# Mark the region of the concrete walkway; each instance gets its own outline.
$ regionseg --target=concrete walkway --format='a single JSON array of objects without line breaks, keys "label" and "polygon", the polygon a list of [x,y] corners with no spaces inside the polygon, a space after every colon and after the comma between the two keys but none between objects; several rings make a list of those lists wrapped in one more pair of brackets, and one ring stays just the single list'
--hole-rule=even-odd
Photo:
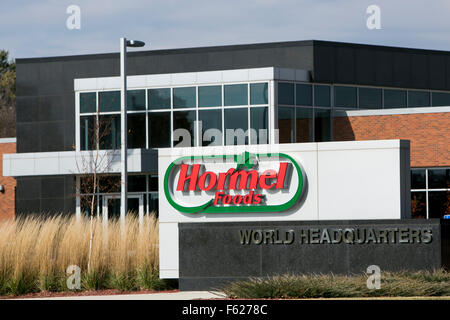
[{"label": "concrete walkway", "polygon": [[183,291],[181,292],[172,292],[162,293],[142,294],[104,295],[94,296],[71,296],[59,297],[37,298],[15,299],[13,300],[183,300],[206,299],[223,298],[226,296],[220,292],[198,291]]}]

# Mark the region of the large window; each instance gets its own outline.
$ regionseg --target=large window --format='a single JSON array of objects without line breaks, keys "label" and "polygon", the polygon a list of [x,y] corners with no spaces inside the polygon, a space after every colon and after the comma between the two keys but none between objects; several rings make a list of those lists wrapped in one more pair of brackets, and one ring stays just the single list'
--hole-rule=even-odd
[{"label": "large window", "polygon": [[[95,193],[94,204],[94,214],[102,215],[102,214],[108,199],[108,218],[119,218],[120,196],[120,175],[101,175],[98,180],[97,190],[94,194],[92,188],[93,179],[82,177],[77,178],[77,183],[79,192],[79,196],[80,210],[81,214],[87,216],[90,212],[90,201]],[[139,196],[142,200],[143,213],[147,215],[152,214],[158,215],[158,176],[155,174],[139,175],[129,174],[128,181],[129,210],[139,210],[139,201],[134,205],[130,205],[130,201],[136,201]],[[111,205],[118,206],[117,208],[110,207]]]},{"label": "large window", "polygon": [[148,128],[149,148],[166,148],[171,146],[171,112],[153,112],[148,114]]},{"label": "large window", "polygon": [[224,100],[225,106],[233,106],[248,105],[248,85],[246,84],[235,84],[233,85],[225,85],[224,88]]},{"label": "large window", "polygon": [[319,142],[324,141],[329,141],[331,137],[331,86],[318,84],[314,85],[306,83],[298,83],[278,82],[278,108],[277,112],[278,122],[278,134],[280,143],[311,142],[315,141]]},{"label": "large window", "polygon": [[443,218],[444,215],[450,214],[450,168],[436,168],[420,169],[411,169],[411,214],[413,218]]},{"label": "large window", "polygon": [[359,108],[376,109],[381,109],[382,107],[382,89],[376,88],[365,88],[361,87],[360,89],[359,87],[359,95],[358,93],[359,101]]},{"label": "large window", "polygon": [[222,87],[218,85],[214,86],[202,86],[198,88],[199,100],[199,107],[213,107],[222,106]]},{"label": "large window", "polygon": [[[200,146],[234,144],[254,144],[268,143],[269,136],[269,87],[268,82],[255,82],[253,83],[220,84],[214,85],[138,89],[128,90],[127,95],[128,119],[128,127],[127,138],[129,148],[163,148],[202,145]],[[120,148],[120,110],[121,102],[120,91],[83,92],[79,93],[79,122],[76,126],[79,130],[78,145],[79,150],[95,149],[94,132],[96,127],[100,127],[101,137],[100,141],[102,149],[110,149]],[[229,141],[226,140],[226,129],[234,130],[229,135]]]},{"label": "large window", "polygon": [[334,86],[334,99],[335,101],[334,106],[338,108],[357,108],[357,89],[356,87],[346,86]]},{"label": "large window", "polygon": [[398,90],[384,89],[384,108],[403,108],[407,106],[407,95],[405,90]]},{"label": "large window", "polygon": [[430,106],[430,93],[427,91],[408,91],[408,107],[426,107]]},{"label": "large window", "polygon": [[225,144],[228,145],[239,145],[248,144],[248,108],[232,108],[224,110]]},{"label": "large window", "polygon": [[201,121],[201,129],[199,128],[201,135],[202,141],[201,146],[207,146],[222,145],[223,138],[222,121],[222,109],[212,109],[210,110],[199,110],[199,121]]},{"label": "large window", "polygon": [[279,139],[279,143],[292,143],[296,140],[294,140],[295,125],[294,121],[295,113],[295,108],[291,107],[281,107],[281,105],[278,109],[278,117]]}]

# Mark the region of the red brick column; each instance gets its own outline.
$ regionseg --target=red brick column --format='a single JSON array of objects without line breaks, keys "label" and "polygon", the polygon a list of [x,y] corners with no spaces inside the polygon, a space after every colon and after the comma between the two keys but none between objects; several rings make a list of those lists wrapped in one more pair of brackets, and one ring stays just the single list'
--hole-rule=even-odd
[{"label": "red brick column", "polygon": [[4,189],[4,192],[0,192],[0,223],[5,220],[14,219],[15,215],[15,195],[16,179],[9,177],[3,177],[3,154],[16,153],[16,143],[0,143],[0,185],[3,185]]}]

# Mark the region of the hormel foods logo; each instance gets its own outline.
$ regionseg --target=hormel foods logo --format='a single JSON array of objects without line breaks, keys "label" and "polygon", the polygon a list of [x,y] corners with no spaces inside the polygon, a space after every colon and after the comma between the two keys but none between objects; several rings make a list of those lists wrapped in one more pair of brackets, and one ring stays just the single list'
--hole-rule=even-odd
[{"label": "hormel foods logo", "polygon": [[300,165],[289,155],[280,153],[254,154],[245,152],[238,155],[204,156],[197,157],[193,156],[183,157],[172,162],[167,169],[164,178],[164,190],[166,198],[173,207],[182,213],[223,213],[246,212],[279,212],[291,208],[298,200],[302,194],[304,177]]}]

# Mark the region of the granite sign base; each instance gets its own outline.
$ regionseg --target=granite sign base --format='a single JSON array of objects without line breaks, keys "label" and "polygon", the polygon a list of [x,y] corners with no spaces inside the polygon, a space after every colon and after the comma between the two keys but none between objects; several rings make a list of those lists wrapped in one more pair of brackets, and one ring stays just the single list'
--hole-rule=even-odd
[{"label": "granite sign base", "polygon": [[264,222],[196,223],[179,223],[179,290],[209,290],[218,289],[231,281],[247,279],[251,277],[263,277],[286,274],[309,274],[313,273],[358,274],[366,272],[368,266],[377,265],[382,271],[404,271],[431,270],[450,267],[449,236],[450,226],[449,221],[435,219],[425,220],[399,220],[302,221]]}]

